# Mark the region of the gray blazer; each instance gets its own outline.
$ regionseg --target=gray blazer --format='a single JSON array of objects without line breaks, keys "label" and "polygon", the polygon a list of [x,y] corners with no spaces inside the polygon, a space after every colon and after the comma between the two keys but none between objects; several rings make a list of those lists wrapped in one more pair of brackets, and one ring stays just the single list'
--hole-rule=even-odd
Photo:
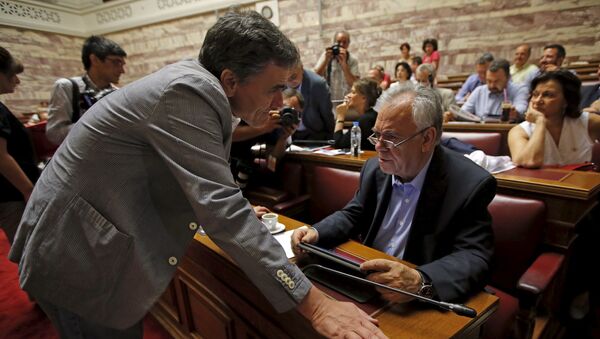
[{"label": "gray blazer", "polygon": [[228,101],[218,81],[194,59],[172,64],[117,91],[94,105],[73,128],[42,174],[29,201],[10,254],[10,259],[19,263],[21,287],[35,297],[65,308],[91,321],[114,328],[126,328],[142,318],[165,290],[200,224],[215,243],[233,258],[279,312],[294,308],[312,286],[296,266],[289,263],[283,250],[258,219],[232,178],[227,162],[231,141],[232,115]]}]

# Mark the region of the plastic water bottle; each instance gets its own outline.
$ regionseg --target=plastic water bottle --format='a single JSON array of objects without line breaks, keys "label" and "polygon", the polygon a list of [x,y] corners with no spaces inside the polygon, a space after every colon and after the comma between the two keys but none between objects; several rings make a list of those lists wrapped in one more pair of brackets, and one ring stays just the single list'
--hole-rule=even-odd
[{"label": "plastic water bottle", "polygon": [[352,156],[358,157],[361,152],[361,129],[360,129],[358,121],[354,121],[350,132],[351,134],[351,142],[350,140],[351,152]]}]

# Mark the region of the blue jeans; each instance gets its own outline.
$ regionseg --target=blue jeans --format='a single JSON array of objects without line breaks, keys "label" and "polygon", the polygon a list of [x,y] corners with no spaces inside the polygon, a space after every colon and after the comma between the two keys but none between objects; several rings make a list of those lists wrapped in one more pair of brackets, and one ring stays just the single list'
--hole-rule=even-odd
[{"label": "blue jeans", "polygon": [[99,339],[103,338],[118,339],[142,339],[143,335],[143,321],[141,320],[129,328],[122,330],[115,329],[103,326],[86,320],[78,315],[50,303],[38,299],[36,301],[49,318],[59,333],[62,339]]}]

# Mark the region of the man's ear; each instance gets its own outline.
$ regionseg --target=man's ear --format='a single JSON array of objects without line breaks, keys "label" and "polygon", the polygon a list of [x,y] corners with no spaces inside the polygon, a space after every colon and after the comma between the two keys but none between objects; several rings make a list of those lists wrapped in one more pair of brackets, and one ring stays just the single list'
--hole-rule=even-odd
[{"label": "man's ear", "polygon": [[96,54],[91,53],[89,56],[90,66],[95,65],[97,65],[101,63],[102,61],[100,58],[95,55]]},{"label": "man's ear", "polygon": [[437,134],[437,130],[435,128],[431,127],[424,131],[423,136],[424,140],[422,146],[422,150],[423,152],[427,152],[435,147],[436,143]]},{"label": "man's ear", "polygon": [[238,83],[239,85],[238,78],[230,69],[224,69],[221,73],[220,77],[220,81],[227,96],[228,97],[232,97],[234,96],[237,89]]}]

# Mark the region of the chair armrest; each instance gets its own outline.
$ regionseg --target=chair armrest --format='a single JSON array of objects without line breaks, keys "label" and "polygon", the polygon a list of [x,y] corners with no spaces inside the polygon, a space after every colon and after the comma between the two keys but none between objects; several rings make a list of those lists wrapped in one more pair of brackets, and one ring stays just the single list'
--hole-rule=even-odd
[{"label": "chair armrest", "polygon": [[[297,208],[300,206],[306,206],[310,198],[310,195],[306,194],[305,194],[294,198],[277,204],[273,206],[272,210],[276,213],[282,214],[286,211]],[[305,208],[301,208],[302,211]]]},{"label": "chair armrest", "polygon": [[554,278],[561,266],[564,260],[564,255],[557,253],[547,252],[541,254],[521,277],[518,282],[517,287],[520,290],[536,295],[540,295]]}]

